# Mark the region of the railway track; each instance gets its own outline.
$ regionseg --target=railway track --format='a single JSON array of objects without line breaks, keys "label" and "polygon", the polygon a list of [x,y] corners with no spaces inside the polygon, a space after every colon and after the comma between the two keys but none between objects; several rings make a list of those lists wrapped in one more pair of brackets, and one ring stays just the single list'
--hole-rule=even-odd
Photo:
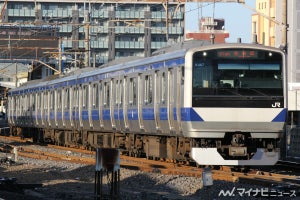
[{"label": "railway track", "polygon": [[[41,146],[33,144],[30,140],[23,140],[17,137],[10,137],[0,136],[0,141],[4,142],[10,145],[17,147],[18,151],[18,156],[22,156],[37,159],[41,159],[58,161],[71,162],[89,165],[95,165],[95,152],[79,149],[57,146],[53,145]],[[300,177],[292,174],[277,173],[252,169],[246,173],[240,172],[233,172],[230,167],[225,166],[221,166],[219,170],[212,170],[212,174],[213,180],[222,180],[232,182],[241,182],[257,184],[268,187],[279,186],[300,188]],[[121,155],[121,167],[124,168],[149,172],[153,172],[172,175],[179,175],[195,177],[202,177],[203,168],[199,168],[178,163],[167,162],[152,160],[148,160],[144,158],[138,158]],[[54,149],[58,150],[60,151],[51,151]]]}]

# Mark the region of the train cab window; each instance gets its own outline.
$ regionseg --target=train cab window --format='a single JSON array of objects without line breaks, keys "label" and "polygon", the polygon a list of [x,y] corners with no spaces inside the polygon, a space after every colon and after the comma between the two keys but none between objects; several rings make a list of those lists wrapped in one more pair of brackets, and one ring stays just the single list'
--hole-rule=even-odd
[{"label": "train cab window", "polygon": [[136,82],[136,78],[130,78],[129,83],[129,104],[132,105],[136,105],[136,97],[137,99],[136,90],[136,86],[137,88]]},{"label": "train cab window", "polygon": [[152,76],[150,75],[146,75],[145,77],[144,84],[145,88],[144,93],[145,91],[144,96],[144,100],[145,104],[150,104],[152,103],[153,93],[152,95],[153,89],[152,90],[153,86],[153,83]]}]

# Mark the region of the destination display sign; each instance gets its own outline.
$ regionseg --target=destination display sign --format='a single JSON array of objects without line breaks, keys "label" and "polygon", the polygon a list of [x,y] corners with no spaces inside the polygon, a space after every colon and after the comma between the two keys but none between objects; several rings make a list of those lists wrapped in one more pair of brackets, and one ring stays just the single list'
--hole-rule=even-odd
[{"label": "destination display sign", "polygon": [[258,58],[258,52],[254,50],[218,50],[217,52],[217,56],[220,58],[240,58],[238,59],[245,58]]}]

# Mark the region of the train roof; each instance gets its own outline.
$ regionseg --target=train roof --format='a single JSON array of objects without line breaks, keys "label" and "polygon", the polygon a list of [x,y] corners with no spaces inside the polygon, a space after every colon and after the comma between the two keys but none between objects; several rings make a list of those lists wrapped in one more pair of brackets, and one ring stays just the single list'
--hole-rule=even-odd
[{"label": "train roof", "polygon": [[[149,57],[129,57],[118,59],[103,65],[98,68],[92,68],[90,67],[76,70],[64,75],[47,77],[44,79],[30,81],[19,87],[11,90],[11,91],[15,91],[27,89],[38,88],[52,88],[52,85],[57,85],[56,87],[69,85],[73,84],[78,80],[82,79],[86,82],[94,79],[89,79],[89,77],[97,76],[98,80],[106,78],[109,76],[114,76],[123,75],[126,73],[137,73],[141,70],[145,70],[146,65],[160,63],[164,61],[170,60],[178,58],[183,58],[188,49],[198,50],[204,47],[208,49],[216,48],[239,47],[244,48],[251,47],[261,48],[265,46],[254,44],[234,43],[216,44],[212,45],[208,42],[202,41],[186,41],[170,46],[161,49],[156,51]],[[267,46],[266,49],[272,49]],[[277,48],[272,48],[274,50]]]}]

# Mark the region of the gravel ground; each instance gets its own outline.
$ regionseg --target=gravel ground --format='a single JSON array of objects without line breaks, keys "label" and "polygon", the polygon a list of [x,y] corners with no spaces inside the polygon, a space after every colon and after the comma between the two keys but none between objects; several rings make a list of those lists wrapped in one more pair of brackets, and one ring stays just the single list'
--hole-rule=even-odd
[{"label": "gravel ground", "polygon": [[[203,187],[202,178],[187,177],[176,175],[164,175],[157,173],[147,173],[140,171],[120,168],[120,200],[140,199],[147,200],[193,200],[226,199],[232,200],[236,199],[300,199],[293,196],[293,191],[283,194],[272,191],[267,198],[261,198],[260,196],[267,195],[267,189],[260,186],[246,184],[225,182],[226,181],[215,181],[212,187]],[[18,161],[14,164],[9,166],[5,164],[0,165],[0,177],[15,177],[18,184],[42,184],[42,187],[37,187],[33,189],[21,190],[14,191],[0,190],[0,199],[11,200],[16,200],[20,199],[25,200],[29,199],[48,200],[80,200],[95,199],[94,192],[95,170],[95,166],[70,163],[68,162],[57,162],[49,160],[39,160],[22,157],[19,157]],[[104,176],[104,189],[107,188],[107,176]],[[229,198],[229,192],[226,197],[221,191],[233,192]],[[1,153],[0,158],[8,155]]]}]

